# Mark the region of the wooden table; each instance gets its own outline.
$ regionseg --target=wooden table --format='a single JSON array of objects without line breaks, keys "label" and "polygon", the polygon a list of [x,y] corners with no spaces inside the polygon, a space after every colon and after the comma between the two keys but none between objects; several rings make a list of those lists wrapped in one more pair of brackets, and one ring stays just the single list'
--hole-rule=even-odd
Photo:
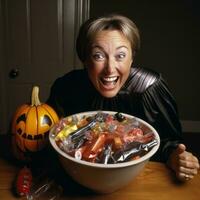
[{"label": "wooden table", "polygon": [[[134,200],[167,200],[171,199],[180,200],[196,200],[200,199],[200,173],[192,180],[185,183],[180,183],[175,180],[172,173],[164,164],[160,163],[153,162],[149,162],[144,169],[136,179],[132,181],[129,185],[118,191],[111,194],[103,195],[96,194],[92,193],[85,193],[77,191],[73,193],[68,194],[68,193],[62,195],[61,199],[72,200]],[[3,158],[0,158],[0,199],[3,200],[26,199],[25,197],[21,198],[15,197],[12,191],[12,184],[18,170],[18,166],[15,165],[11,162]],[[38,199],[43,200],[43,197]]]}]

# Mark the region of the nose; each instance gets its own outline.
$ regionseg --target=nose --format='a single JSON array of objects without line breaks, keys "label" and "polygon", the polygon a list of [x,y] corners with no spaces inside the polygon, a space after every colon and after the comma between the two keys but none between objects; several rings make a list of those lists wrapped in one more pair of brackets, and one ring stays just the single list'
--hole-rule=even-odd
[{"label": "nose", "polygon": [[116,67],[116,63],[114,59],[110,58],[108,58],[106,63],[106,67],[105,68],[107,73],[110,74],[111,74],[115,71]]}]

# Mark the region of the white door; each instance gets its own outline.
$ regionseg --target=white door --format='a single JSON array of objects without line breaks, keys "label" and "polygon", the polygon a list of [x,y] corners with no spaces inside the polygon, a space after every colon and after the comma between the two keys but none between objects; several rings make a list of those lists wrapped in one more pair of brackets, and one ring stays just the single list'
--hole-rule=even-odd
[{"label": "white door", "polygon": [[49,94],[50,86],[56,78],[73,69],[81,67],[76,55],[75,48],[75,39],[81,23],[88,18],[89,12],[89,0],[1,0],[1,8],[2,13],[0,21],[2,21],[1,25],[1,40],[0,44],[4,45],[4,49],[0,51],[2,59],[0,63],[0,79],[1,77],[0,86],[1,91],[0,98],[0,133],[4,133],[9,131],[10,123],[13,115],[17,107],[25,103],[30,103],[32,86],[37,84],[40,88],[40,98],[41,102],[45,102]]}]

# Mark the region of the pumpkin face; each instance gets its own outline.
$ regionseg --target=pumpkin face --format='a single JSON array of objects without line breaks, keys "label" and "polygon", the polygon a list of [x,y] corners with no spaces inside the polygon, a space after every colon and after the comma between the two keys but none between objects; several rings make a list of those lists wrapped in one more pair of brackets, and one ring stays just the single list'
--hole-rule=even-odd
[{"label": "pumpkin face", "polygon": [[55,111],[49,105],[42,103],[39,102],[38,94],[39,88],[34,89],[33,87],[32,98],[32,103],[31,105],[25,104],[19,107],[16,112],[14,116],[12,124],[13,142],[14,143],[16,144],[17,148],[23,152],[34,152],[42,150],[46,145],[48,141],[48,133],[51,127],[59,120],[57,115]]}]

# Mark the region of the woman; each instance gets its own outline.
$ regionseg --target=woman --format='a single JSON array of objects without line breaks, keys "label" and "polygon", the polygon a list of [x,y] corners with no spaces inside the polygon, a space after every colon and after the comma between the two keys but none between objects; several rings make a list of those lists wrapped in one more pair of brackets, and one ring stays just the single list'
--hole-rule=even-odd
[{"label": "woman", "polygon": [[151,70],[140,68],[133,66],[135,55],[140,46],[140,39],[139,32],[135,24],[129,19],[123,16],[117,15],[110,15],[95,19],[91,19],[82,25],[77,40],[77,53],[84,66],[84,69],[73,71],[56,80],[51,89],[51,93],[47,103],[54,107],[57,112],[61,116],[65,116],[85,111],[94,110],[110,110],[127,113],[141,118],[151,124],[159,133],[161,140],[161,144],[159,150],[152,159],[160,161],[166,162],[171,169],[173,169],[178,179],[183,181],[191,179],[197,174],[199,166],[198,159],[191,153],[187,152],[185,145],[181,143],[181,136],[182,132],[179,120],[175,101],[161,75]]}]

